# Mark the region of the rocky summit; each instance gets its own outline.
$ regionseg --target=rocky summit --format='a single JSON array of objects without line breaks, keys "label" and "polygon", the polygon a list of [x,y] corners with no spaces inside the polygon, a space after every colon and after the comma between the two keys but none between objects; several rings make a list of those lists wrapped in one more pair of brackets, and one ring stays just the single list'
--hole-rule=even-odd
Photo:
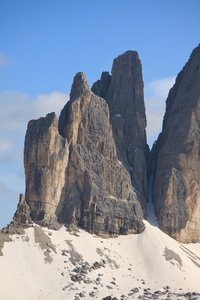
[{"label": "rocky summit", "polygon": [[[58,121],[55,113],[50,113],[45,118],[29,121],[25,140],[24,159],[26,182],[25,200],[22,195],[17,211],[14,217],[14,222],[27,223],[31,220],[41,225],[56,229],[60,223],[64,223],[70,227],[79,226],[90,232],[105,236],[132,233],[139,233],[144,230],[143,215],[140,198],[134,189],[129,170],[118,155],[119,151],[116,146],[110,121],[110,113],[108,104],[106,100],[92,92],[84,74],[80,72],[76,74],[72,85],[69,102],[64,106]],[[22,217],[26,211],[26,217]]]},{"label": "rocky summit", "polygon": [[164,118],[162,132],[159,137],[156,146],[156,153],[155,158],[156,164],[153,196],[157,218],[161,229],[176,239],[183,242],[200,242],[200,147],[200,45],[192,53],[189,60],[181,72],[179,73],[174,86],[170,91],[166,103],[166,112]]},{"label": "rocky summit", "polygon": [[129,173],[118,159],[115,144],[109,119],[109,109],[105,100],[96,95],[91,91],[83,73],[78,73],[74,79],[70,96],[70,100],[62,110],[59,120],[59,132],[68,140],[69,146],[69,158],[67,170],[66,194],[62,217],[63,222],[78,225],[86,229],[90,232],[94,232],[100,234],[115,234],[133,232],[141,232],[144,227],[142,221],[142,210],[136,194],[133,190]]},{"label": "rocky summit", "polygon": [[103,72],[100,79],[94,83],[91,90],[84,73],[77,73],[72,84],[70,99],[63,108],[58,121],[55,113],[50,113],[45,117],[29,122],[25,139],[24,160],[26,183],[25,198],[22,194],[17,209],[9,228],[10,233],[14,231],[15,224],[21,224],[25,227],[33,221],[40,225],[56,229],[63,223],[73,230],[78,227],[102,236],[111,236],[132,233],[141,233],[144,229],[143,218],[147,217],[147,209],[148,181],[150,173],[151,165],[155,166],[153,174],[154,180],[150,180],[149,188],[153,190],[153,200],[156,214],[160,228],[170,236],[184,243],[195,242],[200,242],[200,109],[200,45],[192,53],[190,58],[183,69],[178,75],[174,86],[170,91],[167,99],[162,131],[150,154],[146,139],[146,121],[141,63],[136,51],[128,51],[113,60],[112,75],[107,72]]}]

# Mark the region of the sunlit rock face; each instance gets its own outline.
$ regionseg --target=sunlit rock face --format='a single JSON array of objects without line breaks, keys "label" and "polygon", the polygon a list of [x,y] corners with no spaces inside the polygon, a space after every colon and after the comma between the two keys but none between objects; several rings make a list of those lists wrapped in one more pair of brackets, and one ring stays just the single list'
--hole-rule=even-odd
[{"label": "sunlit rock face", "polygon": [[57,228],[59,223],[80,226],[88,231],[101,235],[111,236],[116,234],[139,233],[145,229],[142,220],[143,214],[138,197],[132,187],[130,175],[118,158],[110,120],[109,107],[105,100],[92,92],[83,73],[77,73],[73,82],[69,101],[62,110],[58,121],[54,113],[48,114],[45,118],[29,121],[25,140],[24,159],[26,182],[26,193],[21,208],[17,214],[17,219],[20,220],[20,212],[29,207],[31,219],[36,223],[53,228]]},{"label": "sunlit rock face", "polygon": [[105,100],[96,95],[91,91],[83,73],[78,73],[74,79],[70,96],[70,100],[62,110],[59,121],[59,131],[68,141],[70,150],[67,171],[67,182],[65,206],[63,212],[63,222],[78,225],[90,232],[94,232],[101,235],[135,233],[141,232],[144,228],[142,221],[142,210],[136,194],[133,190],[129,174],[122,164],[118,160],[115,144],[110,123],[109,108]]},{"label": "sunlit rock face", "polygon": [[149,150],[146,141],[146,118],[144,101],[143,88],[142,68],[140,60],[136,51],[128,51],[119,56],[113,61],[112,76],[106,72],[102,72],[101,79],[93,84],[92,91],[105,99],[109,106],[110,116],[110,123],[112,124],[113,136],[116,144],[118,157],[131,175],[132,184],[137,192],[138,197],[142,206],[144,215],[146,215],[147,187],[148,160]]},{"label": "sunlit rock face", "polygon": [[153,190],[153,196],[156,213],[161,229],[176,239],[183,242],[200,242],[200,145],[200,45],[192,53],[189,60],[183,69],[178,75],[175,84],[169,93],[166,103],[166,112],[164,117],[162,133],[159,136],[156,147],[156,161],[155,178]]},{"label": "sunlit rock face", "polygon": [[34,221],[46,226],[55,227],[56,223],[59,218],[65,202],[66,184],[66,170],[68,162],[69,152],[69,146],[67,140],[58,134],[58,121],[55,113],[50,113],[45,118],[41,118],[37,120],[33,120],[29,122],[25,138],[24,159],[26,186],[25,199],[31,210],[31,216]]}]

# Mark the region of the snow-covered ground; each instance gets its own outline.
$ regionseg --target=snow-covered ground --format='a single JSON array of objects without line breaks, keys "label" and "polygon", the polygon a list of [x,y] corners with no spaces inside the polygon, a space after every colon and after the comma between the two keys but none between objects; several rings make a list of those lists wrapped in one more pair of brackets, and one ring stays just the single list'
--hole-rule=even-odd
[{"label": "snow-covered ground", "polygon": [[[69,233],[64,226],[58,232],[37,226],[25,230],[25,234],[21,236],[11,236],[12,242],[5,243],[3,249],[3,256],[0,256],[0,299],[13,300],[27,300],[40,299],[45,300],[80,299],[85,295],[84,299],[101,299],[109,295],[113,295],[119,299],[137,299],[143,295],[143,299],[151,299],[153,293],[160,299],[184,299],[183,294],[190,292],[200,293],[200,244],[194,244],[184,245],[177,242],[165,234],[156,227],[144,220],[146,228],[143,233],[136,235],[120,236],[116,238],[104,239],[88,233],[82,230],[76,233]],[[198,295],[193,295],[193,299],[200,299]]]}]

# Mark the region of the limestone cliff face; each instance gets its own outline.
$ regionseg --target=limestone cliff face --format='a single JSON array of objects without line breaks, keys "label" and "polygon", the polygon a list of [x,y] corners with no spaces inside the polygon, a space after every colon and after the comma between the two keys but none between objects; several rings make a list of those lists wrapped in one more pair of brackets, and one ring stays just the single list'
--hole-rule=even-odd
[{"label": "limestone cliff face", "polygon": [[131,175],[132,184],[137,192],[141,204],[143,209],[144,215],[146,214],[147,186],[148,152],[148,147],[146,141],[146,119],[144,101],[143,90],[142,67],[137,52],[133,51],[129,51],[119,56],[113,61],[112,76],[105,72],[102,73],[101,79],[94,83],[92,90],[94,93],[106,99],[109,106],[110,114],[110,121],[112,125],[113,135],[117,148],[117,154],[120,160]]},{"label": "limestone cliff face", "polygon": [[183,242],[200,242],[200,147],[200,46],[193,51],[189,60],[177,77],[175,85],[170,91],[166,104],[166,111],[163,123],[163,130],[159,137],[156,148],[156,163],[155,178],[153,192],[153,196],[156,212],[161,229],[173,237]]},{"label": "limestone cliff face", "polygon": [[[25,140],[24,159],[26,182],[25,198],[21,200],[13,221],[25,223],[30,222],[29,217],[35,222],[53,228],[57,228],[60,222],[70,225],[80,226],[90,232],[102,235],[137,233],[142,232],[144,228],[142,220],[143,213],[137,195],[133,190],[130,176],[123,164],[118,160],[116,147],[110,122],[109,107],[105,100],[92,92],[83,73],[77,73],[71,89],[70,100],[60,113],[59,123],[54,113],[48,114],[45,118],[29,121]],[[27,218],[21,218],[25,211]]]},{"label": "limestone cliff face", "polygon": [[[53,228],[57,228],[61,222],[70,225],[80,226],[90,232],[108,236],[116,234],[139,233],[145,228],[142,219],[146,212],[148,160],[149,156],[145,130],[146,122],[141,65],[137,52],[128,51],[113,61],[112,76],[107,72],[103,72],[100,80],[95,83],[91,90],[83,73],[79,73],[75,76],[70,95],[70,100],[62,110],[58,121],[54,113],[48,114],[45,118],[29,121],[25,140],[24,159],[26,182],[25,200],[22,195],[10,230],[14,230],[15,223],[21,223],[26,225],[32,221]],[[166,102],[166,112],[164,118],[162,131],[152,153],[155,161],[155,173],[153,189],[153,197],[157,217],[161,229],[174,238],[182,242],[200,242],[200,86],[200,46],[193,51],[188,62],[179,74]]]},{"label": "limestone cliff face", "polygon": [[142,221],[142,211],[136,195],[132,188],[130,176],[124,167],[119,161],[117,157],[115,143],[113,139],[112,130],[109,120],[109,109],[105,100],[92,93],[83,73],[78,73],[74,79],[70,96],[70,100],[62,110],[59,121],[59,132],[68,140],[70,152],[67,170],[67,188],[65,205],[63,213],[63,222],[78,225],[90,232],[94,232],[101,235],[108,234],[114,234],[137,233],[142,231],[144,227]]},{"label": "limestone cliff face", "polygon": [[64,205],[66,188],[66,168],[68,163],[69,149],[68,143],[66,139],[59,135],[58,130],[58,121],[55,113],[50,113],[45,118],[41,118],[37,120],[33,120],[29,122],[25,139],[24,158],[26,185],[25,199],[31,210],[31,217],[35,222],[52,227],[56,226],[57,219],[59,217]]}]

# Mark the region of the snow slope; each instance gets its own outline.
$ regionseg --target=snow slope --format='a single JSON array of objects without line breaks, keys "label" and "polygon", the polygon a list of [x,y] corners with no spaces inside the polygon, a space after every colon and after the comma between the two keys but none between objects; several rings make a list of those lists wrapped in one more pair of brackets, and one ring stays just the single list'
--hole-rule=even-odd
[{"label": "snow slope", "polygon": [[[26,230],[24,235],[20,236],[14,235],[11,242],[4,243],[3,254],[0,258],[0,299],[15,300],[23,300],[46,299],[50,300],[61,299],[81,299],[81,295],[86,299],[101,299],[109,295],[113,295],[119,299],[124,295],[124,299],[136,299],[143,295],[144,300],[155,292],[159,299],[166,299],[168,294],[170,299],[182,299],[186,297],[185,293],[192,292],[200,293],[200,244],[194,244],[184,245],[177,242],[165,234],[156,227],[144,220],[146,228],[143,233],[136,235],[120,236],[116,238],[104,239],[90,234],[82,230],[77,233],[69,233],[64,226],[58,231],[49,230],[36,225]],[[84,272],[80,273],[80,267],[85,268]],[[70,278],[79,278],[79,281],[74,281]],[[197,294],[195,300],[200,298]]]}]

